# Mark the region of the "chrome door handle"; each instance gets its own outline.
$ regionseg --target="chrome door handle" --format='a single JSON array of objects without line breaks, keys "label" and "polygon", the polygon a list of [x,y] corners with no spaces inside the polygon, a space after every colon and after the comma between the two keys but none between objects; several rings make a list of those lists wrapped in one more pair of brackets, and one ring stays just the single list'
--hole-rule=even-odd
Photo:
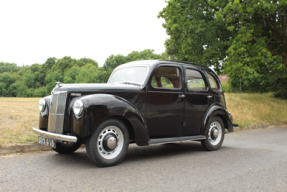
[{"label": "chrome door handle", "polygon": [[181,98],[185,98],[185,95],[183,94],[178,96]]},{"label": "chrome door handle", "polygon": [[209,99],[213,97],[214,96],[208,95],[207,98]]}]

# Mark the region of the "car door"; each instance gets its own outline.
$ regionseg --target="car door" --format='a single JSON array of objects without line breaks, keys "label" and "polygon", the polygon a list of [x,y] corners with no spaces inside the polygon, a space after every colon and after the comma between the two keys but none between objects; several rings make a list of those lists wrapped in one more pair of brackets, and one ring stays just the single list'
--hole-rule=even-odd
[{"label": "car door", "polygon": [[186,85],[185,94],[185,104],[183,136],[187,136],[200,135],[201,133],[201,128],[203,120],[208,109],[212,102],[212,96],[210,96],[209,84],[208,84],[205,73],[201,70],[196,68],[190,67],[185,67],[185,87]]},{"label": "car door", "polygon": [[156,67],[151,75],[149,80],[147,93],[146,112],[146,120],[150,138],[154,138],[177,137],[182,136],[182,127],[184,108],[184,101],[183,97],[184,92],[183,83],[183,72],[182,65],[163,65],[163,64]]}]

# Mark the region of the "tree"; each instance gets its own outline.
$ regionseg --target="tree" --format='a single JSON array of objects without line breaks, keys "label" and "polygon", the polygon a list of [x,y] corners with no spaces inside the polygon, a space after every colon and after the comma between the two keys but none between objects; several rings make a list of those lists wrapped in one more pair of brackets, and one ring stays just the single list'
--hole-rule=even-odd
[{"label": "tree", "polygon": [[60,70],[62,73],[63,75],[65,71],[73,67],[74,66],[78,66],[77,60],[75,59],[70,58],[72,57],[66,56],[61,59],[58,59],[54,65],[52,67],[52,71],[56,71]]},{"label": "tree", "polygon": [[43,67],[45,70],[46,71],[50,70],[55,64],[57,60],[57,58],[53,57],[51,57],[47,59],[43,65]]},{"label": "tree", "polygon": [[221,62],[226,56],[226,51],[230,44],[230,38],[234,36],[235,32],[231,32],[225,27],[225,23],[217,20],[215,15],[216,11],[215,9],[207,4],[205,0],[171,0],[166,2],[169,4],[160,12],[158,17],[164,18],[165,22],[163,26],[170,37],[165,43],[167,54],[174,56],[179,60],[195,62],[207,66],[213,65],[218,73],[220,72]]},{"label": "tree", "polygon": [[[275,92],[275,95],[282,98],[287,98],[287,88],[286,86],[287,80],[286,72],[287,66],[287,1],[264,1],[260,0],[252,1],[240,1],[236,0],[221,7],[221,9],[216,11],[216,18],[226,24],[227,28],[230,32],[236,32],[236,36],[230,40],[231,44],[227,51],[227,62],[224,63],[225,70],[231,77],[236,71],[246,71],[244,84],[249,86],[254,91],[260,91],[260,92],[269,90]],[[245,68],[238,70],[236,69],[236,65],[239,61]],[[218,4],[214,2],[213,6],[217,6]],[[281,67],[285,64],[285,68]]]},{"label": "tree", "polygon": [[74,83],[76,82],[76,78],[80,73],[82,68],[81,68],[77,66],[73,66],[73,67],[67,70],[66,70],[64,78],[64,83]]},{"label": "tree", "polygon": [[[269,90],[274,91],[283,97],[287,91],[286,85],[281,88],[272,85],[276,82],[277,85],[283,85],[287,80],[284,74],[287,68],[287,6],[287,1],[274,1],[266,0],[242,1],[236,0],[232,1],[226,0],[169,0],[167,6],[159,13],[159,17],[165,18],[164,26],[170,38],[166,40],[165,44],[167,49],[167,53],[173,55],[180,60],[186,60],[195,62],[209,66],[213,65],[219,74],[222,70],[230,76],[234,86],[244,91],[250,91],[263,92]],[[284,62],[285,70],[281,67]]]},{"label": "tree", "polygon": [[139,51],[134,51],[126,56],[127,63],[128,62],[139,60],[145,60],[162,59],[168,59],[168,56],[165,54],[158,54],[154,53],[154,50],[150,49],[145,49],[145,50],[138,52]]},{"label": "tree", "polygon": [[91,59],[87,58],[83,58],[78,60],[77,61],[79,67],[80,67],[84,66],[88,64],[91,64],[97,67],[98,69],[98,63],[95,61]]},{"label": "tree", "polygon": [[[181,60],[187,60],[197,62],[204,65],[214,65],[220,69],[220,63],[226,56],[226,51],[231,45],[239,34],[243,36],[250,36],[249,44],[253,44],[257,41],[263,40],[267,49],[274,55],[281,55],[287,69],[287,0],[276,1],[266,0],[242,1],[236,0],[232,1],[222,0],[169,0],[167,6],[159,13],[159,17],[165,18],[166,23],[162,24],[166,28],[167,34],[171,36],[165,43],[168,53],[175,56]],[[234,54],[228,54],[228,57],[232,57]],[[237,42],[240,40],[237,37]]]},{"label": "tree", "polygon": [[155,55],[154,50],[149,49],[145,49],[145,50],[138,52],[139,51],[134,51],[127,55],[128,56],[118,55],[112,55],[107,58],[104,64],[103,68],[111,73],[113,69],[122,64],[133,61],[139,60],[143,60],[160,59],[169,59],[168,55],[164,53],[160,54],[156,54]]},{"label": "tree", "polygon": [[9,90],[8,90],[10,85],[16,82],[16,81],[19,77],[19,76],[6,72],[2,73],[0,73],[0,96],[10,96]]},{"label": "tree", "polygon": [[[281,56],[284,62],[286,69],[287,67],[287,1],[285,0],[274,1],[270,0],[265,0],[243,1],[236,0],[230,3],[227,3],[220,8],[222,9],[217,9],[216,15],[219,20],[224,22],[229,30],[232,31],[237,28],[239,33],[243,35],[249,35],[252,37],[249,42],[252,44],[258,41],[264,41],[267,49],[274,55]],[[218,3],[215,1],[211,1],[210,6],[218,6]],[[240,30],[241,28],[245,28],[244,30]]]},{"label": "tree", "polygon": [[12,63],[6,63],[0,62],[0,73],[9,72],[17,72],[19,69],[16,64]]},{"label": "tree", "polygon": [[118,54],[120,55],[110,55],[106,60],[103,66],[104,69],[107,70],[116,68],[118,65],[123,64],[127,62],[127,60],[125,56]]},{"label": "tree", "polygon": [[48,74],[45,79],[46,86],[46,90],[47,92],[45,93],[49,94],[55,86],[56,85],[55,82],[63,82],[63,76],[61,71],[59,69],[58,71],[54,71]]},{"label": "tree", "polygon": [[47,95],[47,92],[46,87],[41,87],[39,88],[34,91],[34,95],[32,96],[37,97],[43,97]]},{"label": "tree", "polygon": [[29,93],[30,94],[27,94],[29,89],[24,83],[24,82],[19,79],[19,80],[16,81],[16,82],[11,85],[10,85],[8,90],[10,94],[10,96],[23,97],[29,97],[33,96],[33,95]]},{"label": "tree", "polygon": [[76,80],[75,82],[78,83],[100,83],[100,80],[98,78],[98,71],[97,67],[91,64],[87,64],[86,66],[82,67],[80,72],[78,76],[77,75]]}]

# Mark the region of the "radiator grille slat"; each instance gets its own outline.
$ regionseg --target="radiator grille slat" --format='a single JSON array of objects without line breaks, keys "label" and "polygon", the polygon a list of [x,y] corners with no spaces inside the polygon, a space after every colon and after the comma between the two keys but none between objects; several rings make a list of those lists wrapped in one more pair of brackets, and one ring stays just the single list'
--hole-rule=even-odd
[{"label": "radiator grille slat", "polygon": [[52,104],[49,112],[48,129],[49,132],[58,133],[62,133],[63,131],[64,119],[66,103],[67,96],[67,92],[57,92],[53,94],[52,99]]},{"label": "radiator grille slat", "polygon": [[57,131],[55,129],[56,115],[50,113],[49,115],[48,124],[48,131],[51,132],[55,133]]}]

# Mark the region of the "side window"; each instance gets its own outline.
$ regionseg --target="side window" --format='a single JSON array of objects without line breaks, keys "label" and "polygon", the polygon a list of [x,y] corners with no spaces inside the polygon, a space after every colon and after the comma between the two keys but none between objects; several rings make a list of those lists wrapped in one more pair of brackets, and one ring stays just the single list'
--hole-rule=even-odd
[{"label": "side window", "polygon": [[219,88],[218,84],[217,83],[217,82],[213,76],[208,73],[208,77],[210,85],[212,90],[218,90]]},{"label": "side window", "polygon": [[180,88],[181,86],[181,76],[180,69],[176,67],[168,67],[164,66],[156,69],[153,74],[151,83],[152,87],[157,88],[166,88],[170,89],[175,88]]},{"label": "side window", "polygon": [[186,70],[187,82],[187,86],[189,90],[206,90],[206,86],[207,87],[202,75],[199,71],[194,70],[190,69],[188,69]]},{"label": "side window", "polygon": [[164,88],[174,88],[173,84],[172,84],[171,80],[166,77],[161,77],[161,81],[163,89]]}]

